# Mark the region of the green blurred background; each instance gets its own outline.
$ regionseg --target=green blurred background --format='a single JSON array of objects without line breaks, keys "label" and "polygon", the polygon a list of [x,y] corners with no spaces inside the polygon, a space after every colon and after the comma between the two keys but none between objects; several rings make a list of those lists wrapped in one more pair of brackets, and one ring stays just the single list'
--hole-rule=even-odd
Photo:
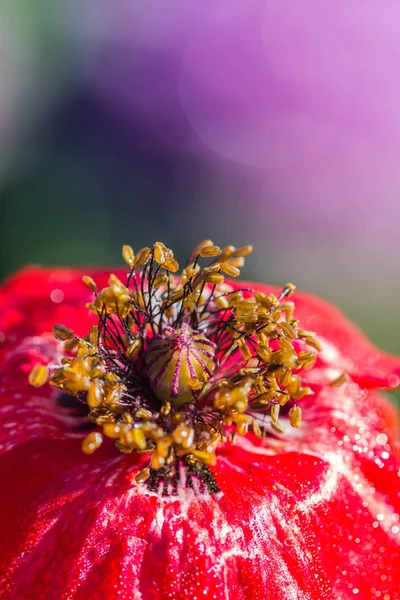
[{"label": "green blurred background", "polygon": [[112,0],[34,0],[5,0],[0,7],[0,272],[1,279],[25,263],[58,264],[119,264],[121,244],[128,243],[137,248],[159,239],[174,248],[180,259],[201,239],[210,237],[219,245],[252,243],[256,248],[244,276],[283,285],[288,280],[339,305],[381,347],[399,354],[400,243],[398,238],[400,177],[397,158],[400,154],[400,77],[397,60],[400,44],[393,22],[400,14],[392,1],[377,21],[378,4],[372,1],[349,12],[346,2],[322,4],[304,0],[301,12],[286,3],[238,2],[229,12],[226,0],[216,9],[178,0],[165,4],[160,0],[123,0],[117,10]]}]

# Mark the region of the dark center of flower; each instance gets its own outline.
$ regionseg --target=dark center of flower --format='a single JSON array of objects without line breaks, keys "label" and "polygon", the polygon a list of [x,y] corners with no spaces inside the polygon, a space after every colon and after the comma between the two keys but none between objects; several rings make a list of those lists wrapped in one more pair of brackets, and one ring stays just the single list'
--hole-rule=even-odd
[{"label": "dark center of flower", "polygon": [[[114,439],[117,447],[123,453],[149,454],[149,465],[138,474],[136,479],[154,488],[163,480],[165,489],[178,480],[183,468],[188,486],[196,478],[201,480],[211,492],[218,489],[208,466],[215,464],[217,446],[236,434],[245,435],[250,430],[259,437],[272,430],[281,433],[285,430],[279,419],[279,410],[287,404],[290,424],[295,428],[301,425],[301,409],[296,403],[312,391],[302,385],[300,370],[312,367],[316,358],[313,349],[321,350],[312,332],[301,330],[293,317],[294,305],[288,298],[295,288],[289,283],[278,297],[244,288],[237,290],[224,281],[224,276],[237,277],[252,246],[219,248],[207,239],[194,250],[180,276],[176,275],[179,268],[172,251],[160,242],[135,254],[130,246],[123,246],[123,256],[130,268],[125,284],[112,274],[108,286],[100,291],[90,276],[82,278],[94,293],[94,301],[87,306],[98,316],[98,322],[84,338],[76,337],[71,329],[57,324],[53,330],[55,337],[64,342],[67,355],[58,367],[52,367],[50,385],[73,395],[88,406],[90,421],[102,429],[89,433],[83,442],[83,452],[91,454],[101,445],[104,436]],[[29,376],[32,385],[43,385],[47,380],[48,368],[38,364]],[[200,259],[208,259],[209,265],[200,268]]]}]

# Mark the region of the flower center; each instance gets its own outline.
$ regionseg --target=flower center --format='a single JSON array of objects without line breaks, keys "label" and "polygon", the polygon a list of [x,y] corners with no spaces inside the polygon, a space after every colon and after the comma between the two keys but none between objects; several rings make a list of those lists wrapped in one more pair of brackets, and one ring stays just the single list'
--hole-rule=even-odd
[{"label": "flower center", "polygon": [[[112,274],[108,286],[99,291],[94,280],[86,276],[82,279],[94,293],[94,299],[87,307],[97,315],[98,322],[83,339],[67,327],[57,324],[53,330],[55,337],[65,343],[66,356],[57,367],[51,366],[50,385],[75,396],[88,407],[90,421],[101,428],[85,437],[82,450],[91,455],[101,444],[104,437],[114,439],[117,448],[124,453],[136,452],[149,455],[149,465],[138,474],[137,481],[146,481],[154,487],[159,480],[176,480],[183,464],[189,479],[196,475],[214,492],[217,486],[207,466],[215,464],[217,447],[236,434],[246,435],[250,429],[258,437],[270,432],[283,433],[284,428],[279,418],[280,407],[287,405],[290,424],[295,428],[301,425],[301,409],[296,403],[312,391],[302,384],[301,371],[313,367],[320,345],[312,333],[301,329],[293,316],[294,304],[288,299],[295,287],[288,283],[280,295],[255,293],[249,288],[237,289],[223,280],[225,276],[237,277],[252,246],[219,248],[207,239],[193,251],[184,269],[177,275],[179,266],[171,250],[158,241],[152,248],[143,248],[135,256],[130,246],[123,246],[123,256],[129,268],[125,284]],[[44,385],[50,369],[38,364],[30,374],[30,381],[34,386]],[[208,265],[200,267],[201,259],[208,260]]]}]

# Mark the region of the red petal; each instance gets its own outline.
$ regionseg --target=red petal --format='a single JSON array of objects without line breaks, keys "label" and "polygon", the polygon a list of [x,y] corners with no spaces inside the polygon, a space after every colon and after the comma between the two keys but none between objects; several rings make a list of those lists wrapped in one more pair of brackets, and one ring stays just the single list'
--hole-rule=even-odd
[{"label": "red petal", "polygon": [[[80,335],[86,335],[89,321],[95,317],[85,308],[85,304],[93,298],[92,293],[80,278],[89,270],[67,269],[62,268],[53,270],[32,266],[23,269],[8,280],[0,291],[0,331],[3,335],[3,339],[11,343],[16,342],[29,336],[40,335],[44,332],[51,332],[53,326],[60,322],[74,329]],[[91,272],[101,286],[105,285],[110,273],[91,269]]]},{"label": "red petal", "polygon": [[[397,473],[388,468],[368,481],[361,463],[357,465],[347,453],[321,455],[281,451],[276,455],[270,447],[227,447],[219,458],[216,475],[223,492],[223,497],[196,497],[192,491],[182,490],[180,499],[166,500],[137,487],[132,479],[138,468],[130,457],[106,458],[97,454],[89,460],[79,456],[79,444],[72,442],[33,443],[16,449],[0,463],[2,477],[12,474],[6,495],[1,500],[1,513],[10,532],[0,561],[6,568],[1,597],[20,598],[105,598],[184,599],[188,598],[247,599],[348,599],[359,590],[359,598],[374,598],[372,589],[398,599],[400,558],[399,549],[399,488],[392,487]],[[384,477],[392,483],[382,490]]]},{"label": "red petal", "polygon": [[[339,388],[319,387],[315,396],[303,401],[305,425],[280,437],[255,440],[248,437],[221,449],[215,472],[223,497],[195,495],[191,490],[181,489],[179,498],[166,499],[149,493],[144,486],[137,487],[133,480],[140,467],[137,457],[116,455],[111,443],[89,458],[82,455],[74,419],[57,405],[57,396],[45,388],[33,391],[27,384],[26,375],[33,362],[53,360],[58,345],[41,332],[58,321],[70,327],[87,329],[87,313],[81,318],[81,303],[91,298],[76,271],[31,270],[7,283],[0,315],[6,335],[1,365],[0,438],[4,445],[0,457],[0,476],[7,488],[0,498],[0,531],[1,598],[63,599],[138,598],[145,600],[193,598],[243,600],[348,600],[352,598],[400,599],[400,466],[391,432],[386,427],[387,402],[352,382]],[[312,328],[336,349],[338,358],[323,357],[323,370],[338,368],[341,359],[353,361],[352,376],[365,385],[388,379],[391,364],[396,375],[398,364],[372,350],[361,334],[322,302],[297,294],[297,314],[304,328]],[[47,298],[53,289],[60,289],[65,278],[65,300],[59,306]],[[356,356],[365,358],[362,369],[355,363]]]}]

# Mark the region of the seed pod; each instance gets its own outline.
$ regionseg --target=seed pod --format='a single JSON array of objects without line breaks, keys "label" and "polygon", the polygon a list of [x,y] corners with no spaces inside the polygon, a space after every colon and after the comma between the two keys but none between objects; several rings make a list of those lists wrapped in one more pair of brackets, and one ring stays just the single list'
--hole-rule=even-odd
[{"label": "seed pod", "polygon": [[154,336],[149,342],[144,358],[149,380],[154,391],[160,399],[167,400],[176,406],[193,401],[193,391],[189,384],[189,380],[196,379],[203,381],[214,372],[216,364],[214,346],[204,335],[191,329],[188,325],[184,325],[180,330],[168,329],[165,334]]}]

